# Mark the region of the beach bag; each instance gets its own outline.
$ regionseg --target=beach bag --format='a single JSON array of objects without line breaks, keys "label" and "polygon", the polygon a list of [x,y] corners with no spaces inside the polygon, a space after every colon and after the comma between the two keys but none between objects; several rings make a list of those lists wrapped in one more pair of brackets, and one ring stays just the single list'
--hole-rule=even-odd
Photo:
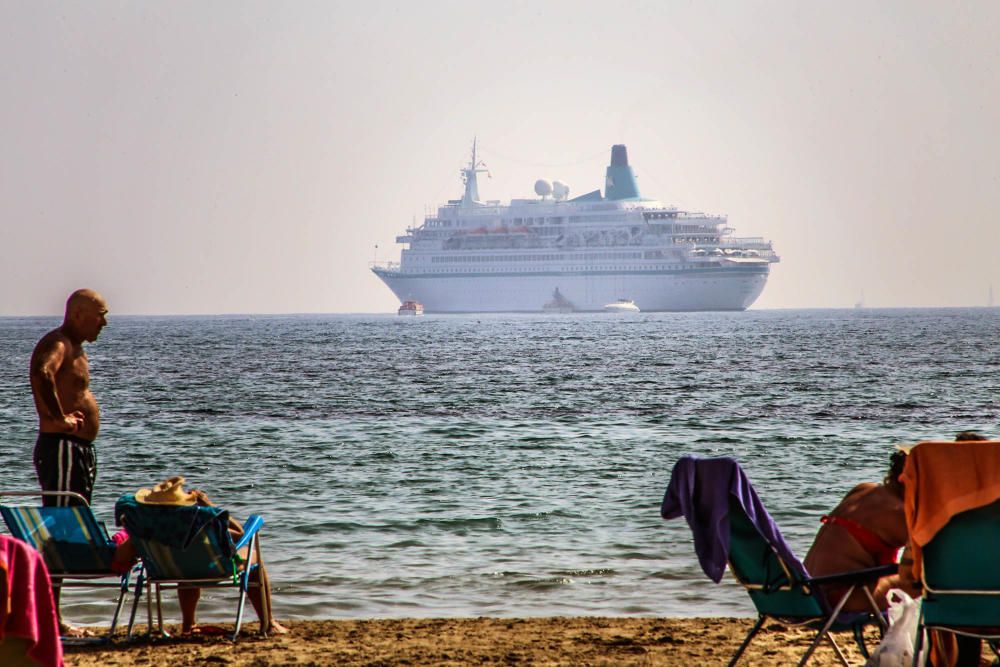
[{"label": "beach bag", "polygon": [[887,596],[888,604],[889,628],[879,645],[866,663],[866,667],[900,667],[913,665],[913,654],[920,610],[920,600],[915,600],[901,589],[893,588],[888,591]]}]

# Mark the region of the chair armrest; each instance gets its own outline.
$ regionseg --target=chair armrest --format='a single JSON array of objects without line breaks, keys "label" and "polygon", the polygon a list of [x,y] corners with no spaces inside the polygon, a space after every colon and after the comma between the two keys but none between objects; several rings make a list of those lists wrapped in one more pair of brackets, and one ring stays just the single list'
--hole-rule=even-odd
[{"label": "chair armrest", "polygon": [[242,548],[247,545],[256,533],[261,529],[264,524],[263,518],[260,515],[254,514],[249,516],[243,526],[243,534],[235,546],[237,550]]},{"label": "chair armrest", "polygon": [[890,564],[859,570],[815,577],[811,577],[807,583],[812,584],[853,583],[858,583],[874,581],[886,576],[898,573],[898,564],[894,563]]}]

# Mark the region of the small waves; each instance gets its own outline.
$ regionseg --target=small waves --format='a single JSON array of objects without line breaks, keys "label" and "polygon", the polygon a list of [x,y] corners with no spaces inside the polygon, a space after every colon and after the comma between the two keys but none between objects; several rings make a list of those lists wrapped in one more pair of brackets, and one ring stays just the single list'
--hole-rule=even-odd
[{"label": "small waves", "polygon": [[503,529],[503,520],[497,517],[483,517],[478,518],[434,519],[417,519],[414,527],[419,530],[430,529],[438,529],[463,535],[475,531],[499,531]]}]

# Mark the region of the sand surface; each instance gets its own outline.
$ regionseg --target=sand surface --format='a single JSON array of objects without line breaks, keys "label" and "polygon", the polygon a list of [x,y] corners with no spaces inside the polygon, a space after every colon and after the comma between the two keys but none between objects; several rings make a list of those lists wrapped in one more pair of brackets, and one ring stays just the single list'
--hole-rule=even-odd
[{"label": "sand surface", "polygon": [[[289,621],[290,635],[259,638],[254,622],[243,627],[248,631],[235,644],[220,636],[160,639],[127,643],[121,640],[104,647],[66,646],[66,666],[141,665],[221,665],[244,666],[283,665],[297,666],[326,665],[388,666],[393,665],[683,665],[725,665],[738,646],[754,619],[716,618],[690,619],[648,618],[551,617],[522,619],[475,618],[332,621]],[[739,665],[776,665],[795,664],[807,647],[813,632],[773,622],[753,641]],[[849,634],[834,635],[852,664],[865,663]],[[839,665],[828,643],[823,642],[809,665]]]}]

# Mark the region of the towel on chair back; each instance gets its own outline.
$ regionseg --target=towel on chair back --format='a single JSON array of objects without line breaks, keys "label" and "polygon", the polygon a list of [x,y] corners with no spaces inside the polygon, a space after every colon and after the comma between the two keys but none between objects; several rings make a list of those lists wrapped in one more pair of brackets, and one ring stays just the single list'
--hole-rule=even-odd
[{"label": "towel on chair back", "polygon": [[913,578],[920,582],[923,562],[922,549],[956,514],[990,504],[1000,498],[1000,441],[953,442],[949,441],[929,441],[920,443],[910,450],[901,478],[904,484],[904,504],[913,560]]},{"label": "towel on chair back", "polygon": [[187,506],[155,505],[138,503],[133,494],[127,494],[120,497],[115,506],[115,519],[126,526],[130,536],[147,540],[154,540],[172,548],[187,549],[204,530],[213,531],[212,540],[224,550],[223,556],[229,558],[235,554],[234,546],[228,531],[229,516],[228,511],[212,506],[191,505]]},{"label": "towel on chair back", "polygon": [[791,551],[776,524],[763,505],[756,492],[737,461],[732,458],[702,458],[684,455],[675,465],[661,507],[661,516],[667,520],[683,515],[691,528],[696,553],[704,573],[715,582],[720,583],[726,567],[730,551],[729,500],[731,495],[742,506],[750,520],[786,564],[800,575],[808,576],[804,567]]}]

